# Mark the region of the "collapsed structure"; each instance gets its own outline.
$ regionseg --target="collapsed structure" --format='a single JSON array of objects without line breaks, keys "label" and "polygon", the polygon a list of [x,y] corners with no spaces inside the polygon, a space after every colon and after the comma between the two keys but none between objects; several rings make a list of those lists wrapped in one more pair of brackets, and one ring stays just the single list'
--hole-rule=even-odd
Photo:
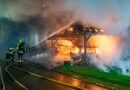
[{"label": "collapsed structure", "polygon": [[75,23],[71,25],[67,28],[61,32],[53,36],[48,39],[49,40],[51,41],[51,47],[55,50],[55,54],[56,53],[58,57],[66,59],[66,60],[71,59],[77,60],[81,62],[79,63],[85,64],[89,64],[90,62],[90,60],[87,54],[89,53],[94,54],[99,51],[98,50],[95,46],[90,45],[88,41],[89,40],[91,36],[99,34],[102,34],[104,31],[101,29],[97,28],[93,26],[86,26],[86,27],[80,23]]}]

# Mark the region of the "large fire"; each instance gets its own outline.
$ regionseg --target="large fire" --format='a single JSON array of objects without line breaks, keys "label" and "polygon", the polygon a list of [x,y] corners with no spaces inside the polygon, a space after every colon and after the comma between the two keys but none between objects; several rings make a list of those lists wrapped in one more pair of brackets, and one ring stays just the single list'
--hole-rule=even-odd
[{"label": "large fire", "polygon": [[79,52],[79,48],[74,45],[71,41],[67,40],[58,40],[57,45],[58,43],[57,47],[58,45],[57,49],[58,53],[58,57],[61,58],[62,57],[64,59],[70,59],[70,52],[77,53]]},{"label": "large fire", "polygon": [[115,52],[117,49],[117,37],[113,36],[101,35],[96,35],[92,36],[88,41],[88,45],[89,43],[91,47],[92,46],[96,47],[96,53],[99,54],[105,54],[109,55],[115,53]]},{"label": "large fire", "polygon": [[[87,53],[103,54],[111,55],[109,54],[113,54],[114,51],[116,51],[116,41],[117,41],[116,37],[104,35],[92,35],[94,36],[90,36],[92,37],[88,40],[87,45],[94,47],[92,48],[87,48]],[[73,43],[71,40],[58,40],[57,45],[57,49],[58,53],[57,57],[68,60],[70,60],[70,52],[74,53],[75,54],[84,53],[84,48],[80,48],[74,44]]]}]

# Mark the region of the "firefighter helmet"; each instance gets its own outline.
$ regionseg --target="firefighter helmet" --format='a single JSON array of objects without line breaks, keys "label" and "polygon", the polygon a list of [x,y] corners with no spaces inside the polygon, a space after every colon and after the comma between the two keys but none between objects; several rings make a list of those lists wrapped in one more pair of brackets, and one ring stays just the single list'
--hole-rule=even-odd
[{"label": "firefighter helmet", "polygon": [[15,48],[11,48],[9,49],[15,52],[17,50]]},{"label": "firefighter helmet", "polygon": [[23,40],[20,40],[19,43],[23,43]]}]

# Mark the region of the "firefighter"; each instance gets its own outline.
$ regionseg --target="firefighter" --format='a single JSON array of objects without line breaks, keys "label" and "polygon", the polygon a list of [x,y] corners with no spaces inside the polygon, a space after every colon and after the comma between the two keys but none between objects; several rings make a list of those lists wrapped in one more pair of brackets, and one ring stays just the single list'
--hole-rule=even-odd
[{"label": "firefighter", "polygon": [[15,62],[15,58],[16,50],[15,48],[11,48],[7,51],[6,56],[7,63],[8,65],[10,61],[11,62],[12,60],[13,64]]},{"label": "firefighter", "polygon": [[21,39],[17,45],[17,49],[18,57],[18,64],[21,66],[23,63],[23,56],[26,50],[25,46],[25,42],[22,40]]}]

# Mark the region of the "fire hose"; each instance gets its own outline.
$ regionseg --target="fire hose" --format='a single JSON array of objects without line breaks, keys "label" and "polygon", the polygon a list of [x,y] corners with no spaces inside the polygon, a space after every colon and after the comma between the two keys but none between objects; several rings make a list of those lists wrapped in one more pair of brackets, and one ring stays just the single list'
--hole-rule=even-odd
[{"label": "fire hose", "polygon": [[[5,70],[12,79],[21,87],[26,90],[30,90],[27,88],[22,84],[14,78],[8,70],[8,69],[11,65],[11,63],[8,63],[10,64],[6,66],[5,69]],[[2,75],[1,69],[0,67],[1,79],[3,87],[3,90],[6,90],[5,87],[4,81]],[[4,60],[0,59],[0,61],[2,61],[7,62]]]},{"label": "fire hose", "polygon": [[14,78],[8,70],[8,69],[11,65],[11,63],[7,66],[6,66],[5,70],[12,79],[21,87],[26,90],[30,90],[27,88],[17,80]]},{"label": "fire hose", "polygon": [[[15,66],[13,66],[14,68],[25,73],[39,78],[47,80],[52,82],[57,83],[61,85],[65,86],[79,90],[88,90],[90,89],[80,87],[78,86],[74,86],[70,84],[66,83],[53,79],[46,77],[42,75],[36,74],[25,70]],[[30,90],[28,89],[14,78],[10,73],[8,70],[8,69],[11,65],[10,63],[5,69],[6,71],[15,82],[23,88],[27,90]],[[3,59],[2,61],[4,61]]]},{"label": "fire hose", "polygon": [[69,87],[80,90],[89,90],[87,88],[77,87],[79,86],[74,86],[70,84],[65,83],[60,81],[49,78],[42,75],[36,74],[25,70],[14,66],[14,68],[23,72],[31,75],[36,77],[50,81],[56,83]]},{"label": "fire hose", "polygon": [[0,68],[0,75],[2,86],[3,90],[5,90],[5,84],[3,78],[2,71],[1,70],[1,66]]}]

